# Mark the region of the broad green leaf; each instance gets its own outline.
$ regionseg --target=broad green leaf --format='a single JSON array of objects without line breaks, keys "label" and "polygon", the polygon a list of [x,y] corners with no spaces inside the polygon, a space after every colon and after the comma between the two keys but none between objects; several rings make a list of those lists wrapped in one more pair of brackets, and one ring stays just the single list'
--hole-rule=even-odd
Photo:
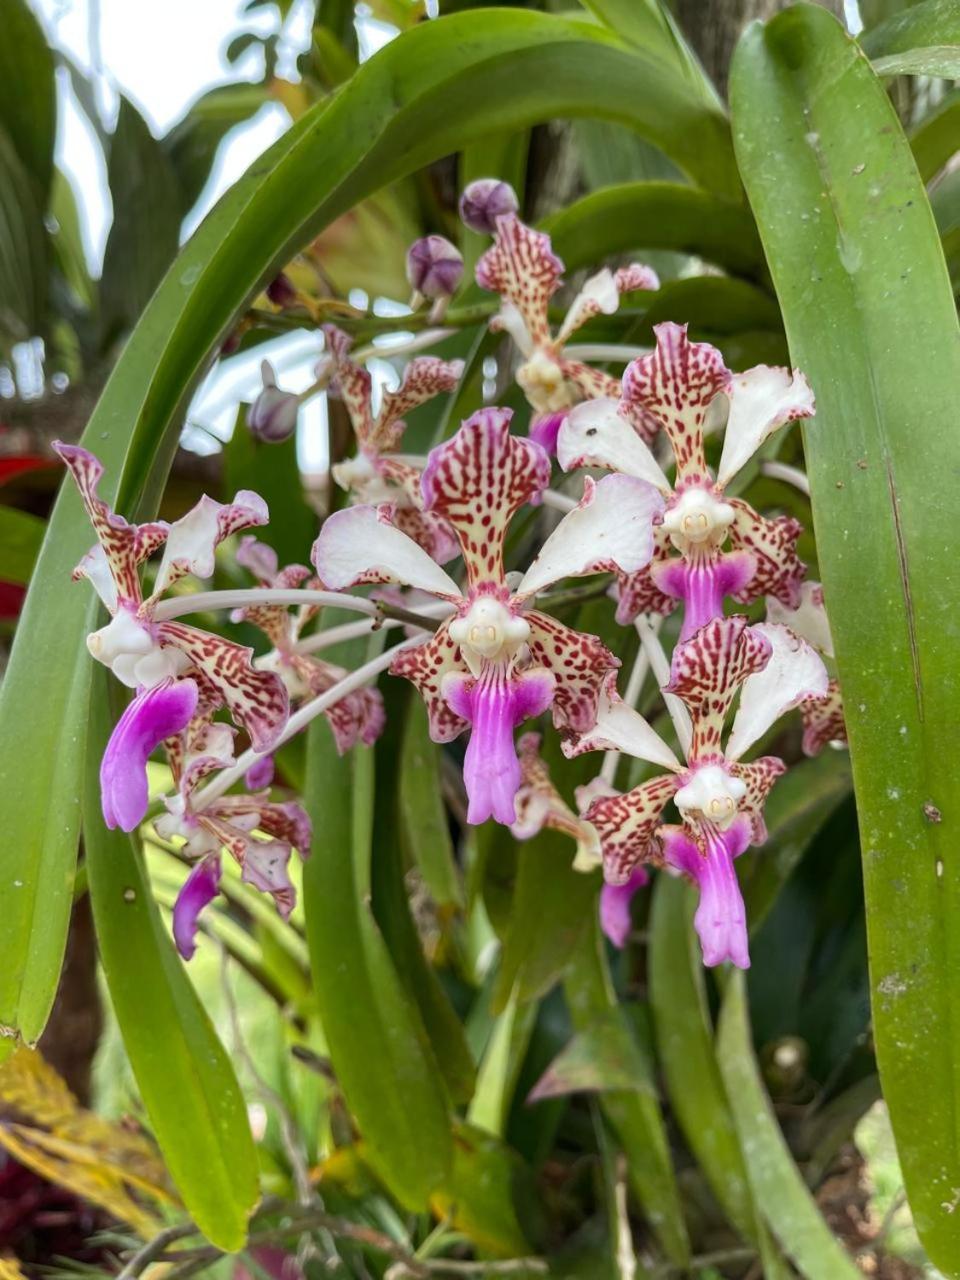
[{"label": "broad green leaf", "polygon": [[0,352],[7,352],[13,344],[37,335],[43,326],[46,290],[47,248],[41,207],[35,192],[35,185],[6,134],[0,128]]},{"label": "broad green leaf", "polygon": [[[728,127],[720,113],[707,109],[667,71],[628,51],[590,24],[535,13],[483,11],[418,25],[362,65],[348,85],[303,116],[220,201],[188,243],[160,285],[121,354],[84,437],[107,468],[100,493],[130,519],[154,514],[191,393],[241,311],[306,241],[368,194],[492,132],[509,132],[560,115],[595,114],[627,123],[663,148],[704,186],[732,196],[739,190]],[[70,588],[69,572],[92,536],[75,493],[65,491],[58,497],[21,619],[0,699],[5,734],[0,745],[0,781],[27,778],[0,852],[0,887],[35,880],[39,832],[46,831],[60,884],[73,857],[77,831],[62,819],[77,788],[87,713],[82,685],[90,666],[83,639],[90,596],[84,584]],[[9,913],[0,958],[0,1025],[39,1030],[50,1007],[67,919],[54,911],[33,931],[32,899],[6,895]],[[20,949],[29,951],[37,985],[23,991]],[[34,690],[38,662],[44,672],[44,702],[39,714]],[[56,839],[49,815],[58,814]]]},{"label": "broad green leaf", "polygon": [[756,1203],[781,1245],[807,1280],[854,1280],[862,1274],[849,1259],[821,1215],[787,1146],[763,1083],[752,1048],[743,974],[736,970],[729,976],[718,1026],[717,1059],[743,1149],[749,1153],[746,1168]]},{"label": "broad green leaf", "polygon": [[297,448],[295,436],[279,444],[264,443],[253,436],[246,424],[246,406],[239,409],[232,437],[224,448],[224,500],[230,500],[236,491],[243,488],[253,489],[266,500],[272,521],[257,533],[257,538],[277,550],[280,566],[296,563],[308,564],[310,548],[317,531],[317,518],[306,502],[297,461]]},{"label": "broad green leaf", "polygon": [[412,861],[418,868],[434,902],[447,915],[463,906],[464,898],[461,876],[456,865],[450,829],[441,789],[439,748],[429,737],[425,708],[419,698],[413,698],[408,705],[401,752],[399,799],[404,840]]},{"label": "broad green leaf", "polygon": [[449,1176],[431,1197],[431,1208],[437,1217],[465,1235],[478,1248],[495,1257],[525,1256],[532,1250],[528,1239],[535,1234],[542,1212],[530,1172],[516,1153],[496,1137],[469,1124],[457,1122],[454,1131],[454,1162]]},{"label": "broad green leaf", "polygon": [[846,706],[862,845],[876,1050],[917,1229],[934,1263],[946,1272],[960,1270],[960,1238],[950,1209],[960,1178],[960,1047],[953,1032],[960,967],[960,883],[952,833],[960,807],[960,779],[948,749],[960,709],[960,681],[954,620],[960,616],[960,579],[949,570],[955,537],[955,477],[960,471],[960,438],[952,426],[960,393],[960,351],[956,312],[931,211],[896,114],[868,63],[829,14],[805,5],[747,33],[734,60],[731,89],[740,164],[782,305],[792,361],[807,373],[817,395],[817,415],[804,434],[821,568]]},{"label": "broad green leaf", "polygon": [[[685,1266],[690,1254],[690,1247],[665,1127],[658,1100],[644,1086],[649,1077],[647,1072],[634,1090],[604,1092],[599,1100],[602,1113],[614,1131],[627,1158],[630,1184],[654,1233],[671,1262]],[[600,1019],[609,1018],[612,1010],[621,1017],[624,1036],[632,1034],[612,986],[598,922],[595,917],[583,934],[564,982],[564,992],[575,1030],[586,1033]]]},{"label": "broad green leaf", "polygon": [[650,920],[650,995],[655,1023],[657,1049],[673,1111],[686,1139],[718,1201],[734,1226],[748,1241],[757,1239],[757,1222],[745,1160],[714,1051],[713,1029],[708,1011],[700,946],[692,925],[696,894],[686,882],[660,873],[654,887]]},{"label": "broad green leaf", "polygon": [[628,43],[674,64],[707,101],[719,104],[719,98],[694,52],[687,43],[667,5],[659,0],[582,0],[583,5]]},{"label": "broad green leaf", "polygon": [[953,91],[919,123],[910,136],[910,142],[917,165],[923,180],[928,183],[960,149],[960,92]]},{"label": "broad green leaf", "polygon": [[926,0],[890,17],[863,36],[862,46],[874,63],[874,68],[879,75],[919,74],[952,78],[960,77],[960,3],[956,0]]},{"label": "broad green leaf", "polygon": [[0,506],[0,581],[22,584],[29,582],[31,572],[43,538],[45,527],[44,521],[31,513],[7,506]]},{"label": "broad green leaf", "polygon": [[242,82],[217,86],[203,95],[191,105],[184,116],[162,139],[160,145],[169,160],[179,186],[181,213],[185,215],[192,209],[209,178],[219,146],[230,130],[254,116],[269,100],[264,85]]},{"label": "broad green leaf", "polygon": [[600,1092],[642,1089],[654,1094],[655,1090],[650,1063],[641,1052],[634,1037],[626,1030],[620,1010],[610,1009],[573,1037],[537,1082],[526,1099],[530,1103],[578,1092]]},{"label": "broad green leaf", "polygon": [[484,1050],[477,1077],[476,1088],[466,1116],[471,1124],[498,1137],[502,1136],[520,1072],[534,1026],[537,1009],[533,1002],[519,1003],[516,993],[512,993],[504,1008],[496,1012]]},{"label": "broad green leaf", "polygon": [[944,255],[951,278],[955,283],[960,272],[960,181],[957,170],[952,170],[944,175],[931,192],[931,205],[941,239]]},{"label": "broad green leaf", "polygon": [[125,1047],[154,1133],[172,1177],[191,1216],[211,1242],[231,1252],[245,1242],[247,1218],[258,1198],[258,1164],[243,1098],[230,1061],[162,923],[142,861],[129,835],[106,829],[101,812],[97,764],[110,730],[106,672],[97,672],[89,745],[93,755],[83,794],[85,850],[100,958]]},{"label": "broad green leaf", "polygon": [[56,121],[56,95],[53,56],[40,25],[26,0],[4,0],[2,8],[2,25],[3,37],[0,41],[0,129],[6,132],[26,172],[30,174],[35,198],[41,212],[45,211],[52,176]]},{"label": "broad green leaf", "polygon": [[[313,978],[322,1024],[339,1083],[364,1140],[369,1164],[401,1203],[413,1209],[425,1209],[432,1192],[442,1185],[450,1170],[453,1154],[445,1086],[413,1005],[400,980],[384,940],[375,923],[369,905],[371,842],[373,832],[374,756],[369,747],[338,756],[329,727],[322,718],[309,726],[306,806],[315,827],[314,848],[304,871],[304,896]],[[352,646],[354,664],[362,660],[363,646]]]},{"label": "broad green leaf", "polygon": [[146,122],[128,99],[121,97],[117,124],[111,140],[108,165],[108,180],[115,214],[106,243],[100,289],[100,317],[104,340],[108,342],[136,322],[176,253],[179,239],[180,205],[176,175],[159,142],[151,134]]},{"label": "broad green leaf", "polygon": [[542,227],[550,233],[556,250],[568,265],[600,264],[613,255],[647,249],[669,249],[696,255],[740,274],[758,275],[763,267],[762,249],[751,214],[744,206],[691,186],[671,182],[649,181],[600,188],[545,220]]}]

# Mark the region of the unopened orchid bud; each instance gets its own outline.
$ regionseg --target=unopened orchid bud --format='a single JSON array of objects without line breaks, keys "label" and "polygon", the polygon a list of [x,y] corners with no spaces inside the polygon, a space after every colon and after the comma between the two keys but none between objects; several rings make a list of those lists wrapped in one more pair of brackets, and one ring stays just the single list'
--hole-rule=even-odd
[{"label": "unopened orchid bud", "polygon": [[497,217],[518,212],[519,204],[516,193],[508,183],[496,178],[484,178],[473,181],[464,190],[459,201],[459,210],[462,221],[469,229],[482,234],[495,234]]},{"label": "unopened orchid bud", "polygon": [[268,298],[276,307],[285,308],[295,305],[297,299],[297,292],[289,278],[282,271],[267,287],[266,292]]},{"label": "unopened orchid bud", "polygon": [[299,397],[293,393],[284,391],[277,386],[274,370],[268,361],[262,361],[261,368],[263,388],[247,412],[247,424],[251,431],[259,440],[269,443],[279,443],[290,437],[296,428],[299,405]]},{"label": "unopened orchid bud", "polygon": [[415,294],[431,300],[447,299],[457,291],[463,274],[463,259],[456,247],[442,236],[431,235],[419,239],[412,244],[407,255],[406,270],[407,278]]}]

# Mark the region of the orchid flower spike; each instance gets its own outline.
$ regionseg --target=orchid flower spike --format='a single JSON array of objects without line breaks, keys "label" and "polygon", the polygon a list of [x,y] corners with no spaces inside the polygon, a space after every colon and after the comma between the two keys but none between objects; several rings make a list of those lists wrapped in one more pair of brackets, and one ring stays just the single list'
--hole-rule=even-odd
[{"label": "orchid flower spike", "polygon": [[563,350],[576,331],[595,315],[616,313],[623,293],[659,288],[659,280],[652,268],[637,263],[614,271],[604,268],[588,279],[573,300],[557,333],[552,333],[548,311],[550,299],[560,286],[564,265],[553,252],[549,235],[526,226],[512,211],[495,217],[495,240],[476,265],[476,281],[484,288],[500,295],[501,311],[491,322],[491,329],[508,331],[524,358],[516,378],[535,414],[530,435],[552,453],[563,416],[582,398],[617,396],[620,385],[615,377],[565,355]]},{"label": "orchid flower spike", "polygon": [[156,831],[163,839],[184,839],[183,853],[196,862],[173,907],[174,940],[182,956],[189,960],[194,952],[199,915],[218,892],[221,850],[229,851],[241,868],[243,881],[272,896],[281,915],[287,919],[295,903],[295,892],[287,867],[293,847],[304,857],[309,854],[312,834],[310,820],[298,804],[270,802],[268,792],[223,796],[198,809],[193,799],[200,782],[212,772],[233,765],[233,729],[204,715],[196,716],[166,747],[177,793],[164,799],[168,811],[156,820]]},{"label": "orchid flower spike", "polygon": [[[81,559],[72,577],[88,578],[110,615],[110,622],[86,638],[90,653],[137,693],[111,735],[101,766],[102,805],[106,826],[131,831],[141,822],[148,806],[146,762],[161,741],[183,729],[198,711],[210,711],[225,705],[259,752],[269,751],[281,734],[288,716],[288,697],[281,678],[253,667],[251,649],[176,621],[156,621],[153,613],[161,595],[186,575],[205,579],[213,574],[215,546],[238,530],[267,523],[268,513],[263,499],[251,491],[239,491],[231,504],[221,504],[205,496],[177,522],[133,525],[114,513],[96,491],[104,468],[86,449],[57,442],[53,446],[70,469],[98,539],[96,545]],[[138,566],[163,546],[164,550],[150,596],[144,600]]]},{"label": "orchid flower spike", "polygon": [[[795,609],[787,608],[777,598],[767,597],[767,620],[785,625],[809,643],[829,661],[834,657],[833,642],[821,584],[813,581],[802,583],[799,603]],[[799,707],[804,729],[802,747],[807,756],[817,755],[828,745],[840,747],[848,742],[839,682],[834,675],[830,677],[827,696],[823,699],[808,699],[800,702]]]},{"label": "orchid flower spike", "polygon": [[[642,861],[667,866],[691,879],[700,889],[700,903],[694,920],[707,966],[729,959],[742,969],[749,966],[745,914],[733,862],[750,844],[761,844],[767,838],[762,809],[768,792],[785,767],[781,760],[769,755],[744,764],[742,757],[782,715],[806,698],[821,698],[827,693],[827,672],[813,648],[780,624],[763,623],[749,628],[743,616],[713,619],[676,649],[670,692],[680,697],[689,709],[693,725],[692,744],[686,761],[682,763],[642,716],[618,697],[611,677],[603,694],[595,729],[563,747],[570,756],[590,750],[617,750],[669,769],[623,795],[600,796],[589,803],[583,815],[600,834],[606,880],[614,884],[625,884]],[[681,816],[681,826],[662,825],[663,809],[672,798]],[[726,742],[722,747],[725,723],[738,690],[741,700]]]},{"label": "orchid flower spike", "polygon": [[[232,621],[246,621],[257,627],[268,637],[273,647],[272,652],[254,660],[257,669],[274,672],[283,681],[292,703],[302,703],[325,693],[348,674],[344,669],[315,656],[298,652],[297,646],[303,629],[319,612],[318,606],[304,605],[294,612],[281,605],[259,604],[234,610]],[[347,694],[323,713],[332,730],[338,753],[342,755],[356,744],[372,745],[383,730],[385,718],[382,696],[376,688],[362,688]],[[291,565],[279,571],[277,553],[251,535],[242,539],[236,556],[237,562],[256,576],[261,587],[280,589],[303,586],[320,589],[320,584],[306,565]]]},{"label": "orchid flower spike", "polygon": [[[767,593],[793,609],[798,603],[805,570],[794,549],[802,526],[790,517],[762,518],[748,503],[725,494],[726,487],[771,434],[790,421],[813,414],[814,396],[802,372],[760,365],[742,374],[729,373],[717,348],[687,340],[686,327],[666,322],[655,327],[657,349],[627,366],[619,394],[578,405],[564,421],[558,436],[558,459],[565,471],[580,466],[603,467],[642,478],[659,488],[667,503],[651,563],[638,574],[619,577],[617,621],[630,622],[641,613],[669,614],[682,600],[685,612],[680,639],[686,640],[711,619],[722,615],[725,595],[747,605]],[[720,397],[729,404],[723,447],[715,478],[707,467],[704,448],[705,423]],[[646,444],[653,432],[662,429],[669,438],[676,462],[676,478],[672,486]]]},{"label": "orchid flower spike", "polygon": [[652,546],[652,523],[662,507],[658,493],[647,484],[629,477],[610,477],[587,486],[581,503],[560,522],[514,590],[508,584],[502,555],[508,526],[517,509],[541,493],[551,477],[549,457],[537,443],[509,435],[510,410],[489,407],[471,416],[453,438],[431,451],[421,482],[425,509],[448,519],[458,538],[467,572],[466,592],[419,546],[393,525],[391,507],[354,507],[334,514],[325,523],[313,548],[313,562],[326,586],[338,589],[360,584],[395,583],[419,588],[454,605],[455,611],[425,644],[400,652],[390,670],[414,682],[426,702],[433,741],[447,742],[471,728],[463,773],[469,798],[468,822],[479,823],[491,816],[508,825],[517,820],[515,800],[522,778],[512,739],[515,726],[551,707],[555,724],[562,730],[583,733],[593,726],[603,678],[620,663],[596,637],[577,633],[528,606],[536,594],[560,579],[644,564]]},{"label": "orchid flower spike", "polygon": [[336,482],[350,493],[352,501],[364,504],[393,504],[393,523],[416,541],[438,563],[445,563],[460,552],[451,526],[438,515],[424,511],[420,485],[421,465],[396,451],[407,428],[402,416],[438,395],[455,390],[464,368],[462,360],[446,361],[433,356],[417,357],[407,364],[399,389],[383,393],[379,414],[372,411],[372,378],[366,369],[350,358],[351,338],[333,325],[326,325],[323,330],[334,373],[333,387],[337,390],[347,410],[357,442],[357,453],[353,458],[335,465],[331,471]]}]

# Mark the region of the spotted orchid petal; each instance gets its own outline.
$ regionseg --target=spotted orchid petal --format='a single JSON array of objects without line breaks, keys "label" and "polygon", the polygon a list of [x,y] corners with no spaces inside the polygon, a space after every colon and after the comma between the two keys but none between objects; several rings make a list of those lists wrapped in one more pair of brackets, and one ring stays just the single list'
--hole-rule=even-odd
[{"label": "spotted orchid petal", "polygon": [[213,802],[204,812],[230,824],[243,833],[255,830],[263,832],[286,845],[297,849],[303,859],[309,855],[312,839],[312,823],[303,808],[295,802],[274,803],[265,798],[265,794],[255,795],[236,794],[223,797]]},{"label": "spotted orchid petal", "polygon": [[767,831],[764,819],[764,806],[770,791],[778,778],[786,772],[786,766],[782,760],[773,756],[765,756],[748,763],[732,763],[728,765],[730,774],[741,781],[746,788],[745,795],[738,801],[738,810],[749,819],[751,827],[750,839],[752,844],[761,845],[767,840]]},{"label": "spotted orchid petal", "polygon": [[657,343],[656,351],[630,363],[624,373],[622,399],[625,413],[639,412],[651,416],[658,421],[670,440],[676,461],[678,482],[705,481],[707,474],[703,446],[704,425],[708,409],[717,394],[725,389],[731,376],[718,350],[706,343],[693,343],[688,340],[686,326],[665,322],[654,327]]},{"label": "spotted orchid petal", "polygon": [[170,529],[164,521],[136,526],[114,513],[109,504],[98,496],[97,489],[104,469],[97,458],[87,450],[57,441],[53,446],[72,474],[97,537],[98,545],[81,560],[74,572],[74,578],[87,577],[110,612],[115,612],[122,604],[137,607],[142,599],[138,570],[139,564],[162,545]]},{"label": "spotted orchid petal", "polygon": [[507,528],[515,512],[550,484],[550,460],[542,448],[532,441],[510,435],[511,410],[490,407],[472,415],[452,438],[431,451],[420,482],[425,508],[448,520],[459,538],[470,585],[504,580],[503,549]]},{"label": "spotted orchid petal", "polygon": [[614,750],[676,771],[680,769],[680,763],[674,753],[640,713],[622,699],[616,689],[616,673],[612,672],[607,678],[599,700],[595,726],[585,733],[563,742],[562,750],[569,759],[591,751]]},{"label": "spotted orchid petal", "polygon": [[799,588],[799,600],[795,608],[788,607],[775,597],[768,596],[766,602],[767,621],[784,625],[810,644],[819,652],[829,657],[834,657],[834,647],[829,621],[824,603],[823,589],[820,583],[806,580]]},{"label": "spotted orchid petal", "polygon": [[225,703],[234,719],[247,733],[255,751],[263,753],[272,749],[286,724],[289,711],[288,694],[282,681],[275,673],[256,669],[253,664],[253,650],[214,635],[175,621],[165,621],[155,626],[162,646],[173,648],[184,654],[191,664],[191,674],[206,686],[217,705]]},{"label": "spotted orchid petal", "polygon": [[559,285],[564,268],[562,261],[553,253],[549,235],[526,226],[514,213],[497,216],[494,244],[480,257],[476,267],[476,281],[482,288],[497,293],[519,313],[533,346],[542,346],[550,341],[548,304]]},{"label": "spotted orchid petal", "polygon": [[576,851],[573,862],[574,871],[588,872],[597,868],[601,861],[599,838],[594,828],[569,807],[552,782],[548,768],[540,755],[541,734],[529,732],[521,736],[517,744],[517,752],[521,770],[521,784],[515,798],[516,820],[510,826],[511,832],[517,840],[527,840],[539,833],[545,827],[566,834],[576,841]]},{"label": "spotted orchid petal", "polygon": [[580,467],[602,467],[644,480],[665,495],[672,493],[671,484],[651,452],[634,428],[619,412],[618,401],[609,398],[586,401],[574,407],[566,416],[560,427],[557,439],[557,457],[560,465],[566,472]]},{"label": "spotted orchid petal", "polygon": [[631,908],[633,899],[639,890],[646,886],[650,879],[648,871],[642,866],[636,868],[624,884],[613,884],[605,883],[601,891],[599,912],[601,928],[604,934],[616,948],[622,950],[628,941],[632,927]]},{"label": "spotted orchid petal", "polygon": [[633,574],[616,574],[617,581],[610,592],[617,601],[616,619],[622,626],[631,623],[642,613],[666,616],[675,610],[679,602],[678,598],[664,593],[658,584],[658,578],[667,565],[674,563],[672,542],[662,525],[654,528],[654,551],[649,565]]},{"label": "spotted orchid petal", "polygon": [[748,627],[746,617],[716,618],[675,649],[667,691],[680,697],[690,711],[693,723],[692,759],[721,754],[721,740],[725,719],[738,689],[751,676],[766,666],[772,654],[772,642],[758,627]]},{"label": "spotted orchid petal", "polygon": [[828,689],[828,676],[822,660],[810,645],[781,624],[761,623],[749,629],[751,633],[763,637],[770,648],[770,658],[762,668],[748,675],[743,683],[739,706],[728,741],[726,755],[733,760],[739,759],[784,713],[805,699],[826,696]]},{"label": "spotted orchid petal", "polygon": [[839,682],[831,678],[825,697],[802,700],[799,705],[804,728],[802,743],[803,752],[809,756],[817,755],[828,744],[842,745],[848,741]]},{"label": "spotted orchid petal", "polygon": [[379,507],[359,506],[343,509],[327,518],[313,546],[311,559],[323,583],[332,590],[339,590],[356,585],[392,583],[419,588],[445,599],[460,599],[460,591],[456,583],[431,558],[425,550],[393,524],[393,506],[386,505]]},{"label": "spotted orchid petal", "polygon": [[460,554],[460,545],[449,522],[434,513],[398,504],[393,508],[392,523],[427,552],[430,558],[440,565],[445,564]]},{"label": "spotted orchid petal", "polygon": [[654,270],[639,263],[614,272],[607,268],[602,269],[587,279],[571,304],[556,339],[558,345],[563,346],[573,334],[593,317],[600,314],[611,315],[618,310],[622,293],[640,290],[653,290],[659,288],[659,278]]},{"label": "spotted orchid petal", "polygon": [[216,896],[219,890],[220,870],[220,858],[216,855],[205,857],[194,866],[184,883],[176,899],[172,914],[173,934],[177,949],[184,960],[190,960],[196,951],[196,938],[200,914]]},{"label": "spotted orchid petal", "polygon": [[525,720],[541,714],[551,704],[555,689],[554,677],[548,672],[536,669],[512,674],[504,663],[486,663],[479,677],[453,673],[444,678],[442,693],[455,714],[471,725],[471,732],[465,755],[463,775],[468,797],[467,823],[479,824],[491,817],[508,826],[517,821],[515,799],[522,782],[521,768],[514,745],[513,730]]},{"label": "spotted orchid petal", "polygon": [[559,365],[566,383],[574,386],[580,393],[578,398],[586,400],[611,398],[616,399],[620,393],[620,380],[603,370],[561,354]]},{"label": "spotted orchid petal", "polygon": [[562,732],[585,733],[595,725],[600,696],[607,676],[620,667],[620,660],[594,635],[572,630],[545,614],[532,610],[523,615],[530,628],[529,649],[533,665],[548,669],[556,680],[556,690],[552,708],[553,723]]},{"label": "spotted orchid petal", "polygon": [[750,966],[744,905],[733,861],[749,844],[749,825],[746,820],[739,820],[723,833],[711,828],[706,841],[706,852],[702,851],[681,827],[663,827],[660,832],[665,862],[698,885],[699,901],[693,923],[700,939],[704,964],[711,968],[728,960],[744,970]]},{"label": "spotted orchid petal", "polygon": [[730,543],[734,550],[748,553],[754,560],[754,573],[735,598],[741,603],[751,603],[764,595],[773,596],[789,609],[799,603],[801,585],[806,574],[806,567],[796,553],[796,542],[803,530],[800,522],[789,516],[779,516],[769,519],[761,516],[741,499],[728,499],[728,503],[734,510],[734,518],[729,530]]},{"label": "spotted orchid petal", "polygon": [[663,500],[657,490],[644,481],[628,475],[610,475],[597,482],[589,477],[585,478],[583,495],[577,506],[566,514],[549,536],[517,587],[515,595],[519,598],[532,596],[561,579],[617,570],[627,573],[637,571],[648,563],[653,553],[653,525],[663,512]]},{"label": "spotted orchid petal", "polygon": [[681,783],[671,774],[663,774],[649,780],[628,792],[598,797],[588,807],[583,816],[597,829],[601,844],[605,881],[615,885],[626,883],[638,865],[651,857],[657,858],[659,853],[655,833],[661,822],[664,808]]},{"label": "spotted orchid petal", "polygon": [[443,743],[454,740],[467,728],[467,721],[453,710],[442,692],[445,681],[451,673],[464,673],[467,669],[458,644],[450,636],[449,621],[445,621],[428,641],[421,645],[400,651],[390,667],[391,674],[411,680],[423,699],[427,710],[430,737],[434,742]]},{"label": "spotted orchid petal", "polygon": [[[328,708],[324,715],[333,733],[338,754],[343,755],[357,744],[372,745],[381,734],[385,725],[385,713],[381,693],[375,688],[362,688],[350,693]],[[310,655],[294,655],[299,677],[308,687],[310,696],[316,697],[332,688],[348,674],[344,669]]]},{"label": "spotted orchid petal", "polygon": [[196,712],[198,701],[198,685],[191,679],[174,680],[170,678],[154,688],[143,691],[131,701],[113,730],[102,760],[100,772],[101,798],[104,820],[108,828],[133,831],[143,819],[148,807],[147,760],[162,741],[181,732]]},{"label": "spotted orchid petal", "polygon": [[290,877],[288,867],[291,854],[291,845],[281,840],[260,840],[252,838],[247,840],[241,864],[241,877],[242,881],[273,897],[277,910],[283,919],[288,919],[296,900],[296,892]]},{"label": "spotted orchid petal", "polygon": [[269,545],[260,541],[254,535],[247,535],[241,539],[235,555],[237,564],[246,569],[262,582],[272,584],[278,572],[279,565],[277,552]]},{"label": "spotted orchid petal", "polygon": [[250,490],[240,490],[230,504],[222,504],[205,495],[189,512],[170,526],[163,557],[155,580],[153,596],[157,597],[183,576],[191,575],[203,579],[211,577],[215,566],[215,548],[227,537],[238,530],[268,524],[269,516],[266,504],[260,496]]},{"label": "spotted orchid petal", "polygon": [[432,356],[414,358],[406,365],[400,386],[396,390],[384,392],[379,414],[368,444],[377,451],[395,447],[404,429],[403,416],[437,395],[454,391],[462,375],[464,364],[462,360],[447,361]]},{"label": "spotted orchid petal", "polygon": [[717,477],[718,486],[724,488],[757,451],[768,437],[788,422],[813,415],[816,407],[813,392],[805,376],[799,371],[762,365],[732,376],[726,390],[730,405]]},{"label": "spotted orchid petal", "polygon": [[331,393],[339,395],[346,409],[357,440],[361,447],[367,446],[374,429],[372,409],[372,380],[368,370],[350,358],[352,339],[334,325],[323,325],[322,329],[328,356],[333,365],[334,378],[330,385]]}]

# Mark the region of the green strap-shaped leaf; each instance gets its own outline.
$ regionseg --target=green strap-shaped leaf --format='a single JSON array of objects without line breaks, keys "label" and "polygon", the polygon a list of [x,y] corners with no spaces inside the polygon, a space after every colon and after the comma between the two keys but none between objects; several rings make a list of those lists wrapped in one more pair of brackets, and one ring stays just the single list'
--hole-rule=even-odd
[{"label": "green strap-shaped leaf", "polygon": [[[309,238],[367,194],[494,131],[507,132],[557,116],[595,113],[630,125],[657,143],[705,187],[733,196],[739,191],[727,121],[694,97],[674,73],[626,49],[592,24],[525,12],[484,10],[425,23],[404,34],[363,65],[341,90],[303,116],[222,199],[178,256],[126,344],[84,436],[107,468],[101,493],[130,519],[155,513],[190,394],[241,310]],[[41,1030],[52,1002],[63,949],[78,820],[71,816],[83,757],[86,709],[82,685],[90,663],[83,642],[90,594],[85,585],[70,587],[70,572],[92,537],[75,492],[63,491],[55,505],[0,694],[0,783],[17,799],[0,848],[0,892],[8,912],[0,939],[0,1026],[32,1038]],[[16,894],[16,884],[36,886],[42,860],[61,897],[46,902],[42,918],[34,918],[34,892]],[[38,707],[37,681],[43,679],[43,700]]]},{"label": "green strap-shaped leaf", "polygon": [[750,1152],[746,1167],[756,1201],[774,1234],[804,1276],[811,1280],[853,1280],[861,1275],[832,1234],[819,1211],[788,1148],[762,1082],[751,1041],[743,972],[735,971],[730,975],[725,994],[717,1035],[717,1058],[744,1151]]},{"label": "green strap-shaped leaf", "polygon": [[31,513],[7,506],[0,506],[0,581],[22,584],[28,583],[42,540],[45,526],[43,520]]},{"label": "green strap-shaped leaf", "polygon": [[762,272],[763,254],[753,219],[744,205],[683,184],[659,181],[620,184],[595,191],[548,218],[542,225],[552,236],[554,247],[570,268],[604,262],[612,255],[642,249],[668,249],[697,255],[737,273],[753,276]]},{"label": "green strap-shaped leaf", "polygon": [[921,176],[925,182],[929,182],[960,148],[960,92],[953,91],[923,119],[910,136],[911,147]]},{"label": "green strap-shaped leaf", "polygon": [[399,802],[404,842],[412,861],[418,868],[431,897],[447,918],[464,905],[464,894],[461,876],[456,864],[446,810],[441,789],[440,766],[440,749],[429,737],[426,712],[420,698],[413,698],[407,705],[401,751]]},{"label": "green strap-shaped leaf", "polygon": [[181,120],[165,135],[160,145],[167,156],[177,179],[181,212],[186,215],[196,202],[208,179],[220,144],[231,129],[255,115],[269,99],[264,86],[259,84],[237,83],[217,86],[195,101]]},{"label": "green strap-shaped leaf", "polygon": [[45,211],[52,174],[56,125],[56,97],[53,55],[47,43],[42,29],[26,0],[3,0],[0,15],[2,19],[2,38],[0,42],[0,127],[6,132],[22,164],[32,178],[34,194],[41,211]]},{"label": "green strap-shaped leaf", "polygon": [[162,922],[142,860],[128,835],[105,828],[100,807],[97,760],[110,730],[107,673],[97,671],[88,742],[93,756],[83,797],[86,861],[100,956],[117,1020],[144,1105],[169,1170],[191,1216],[209,1240],[225,1250],[236,1251],[245,1242],[247,1219],[258,1197],[258,1161],[247,1118],[246,1106],[229,1057],[221,1043]]},{"label": "green strap-shaped leaf", "polygon": [[808,374],[817,396],[817,416],[804,433],[820,561],[846,707],[863,854],[875,1037],[880,1069],[918,1231],[935,1265],[948,1272],[960,1269],[960,1240],[952,1207],[960,1178],[960,1046],[956,1034],[960,963],[960,877],[955,836],[960,815],[960,777],[952,750],[960,709],[957,627],[960,603],[955,510],[960,443],[955,421],[960,397],[960,345],[955,308],[931,211],[896,115],[864,56],[825,10],[803,5],[746,34],[734,61],[731,90],[741,169],[783,309],[792,360]]},{"label": "green strap-shaped leaf", "polygon": [[36,186],[5,132],[0,128],[0,352],[7,353],[12,345],[35,336],[43,326],[46,290],[47,246],[41,206],[36,193]]},{"label": "green strap-shaped leaf", "polygon": [[[306,802],[315,830],[314,848],[304,871],[304,900],[313,979],[322,1025],[338,1080],[365,1143],[368,1161],[401,1204],[423,1210],[450,1170],[453,1155],[447,1091],[412,1001],[402,984],[369,907],[371,842],[373,827],[374,753],[360,747],[340,758],[329,727],[321,717],[309,728]],[[356,663],[362,660],[363,648],[354,645],[350,657]]]},{"label": "green strap-shaped leaf", "polygon": [[876,72],[881,75],[920,74],[953,78],[960,76],[960,2],[956,0],[927,0],[889,18],[864,36],[862,46],[873,60]]}]

